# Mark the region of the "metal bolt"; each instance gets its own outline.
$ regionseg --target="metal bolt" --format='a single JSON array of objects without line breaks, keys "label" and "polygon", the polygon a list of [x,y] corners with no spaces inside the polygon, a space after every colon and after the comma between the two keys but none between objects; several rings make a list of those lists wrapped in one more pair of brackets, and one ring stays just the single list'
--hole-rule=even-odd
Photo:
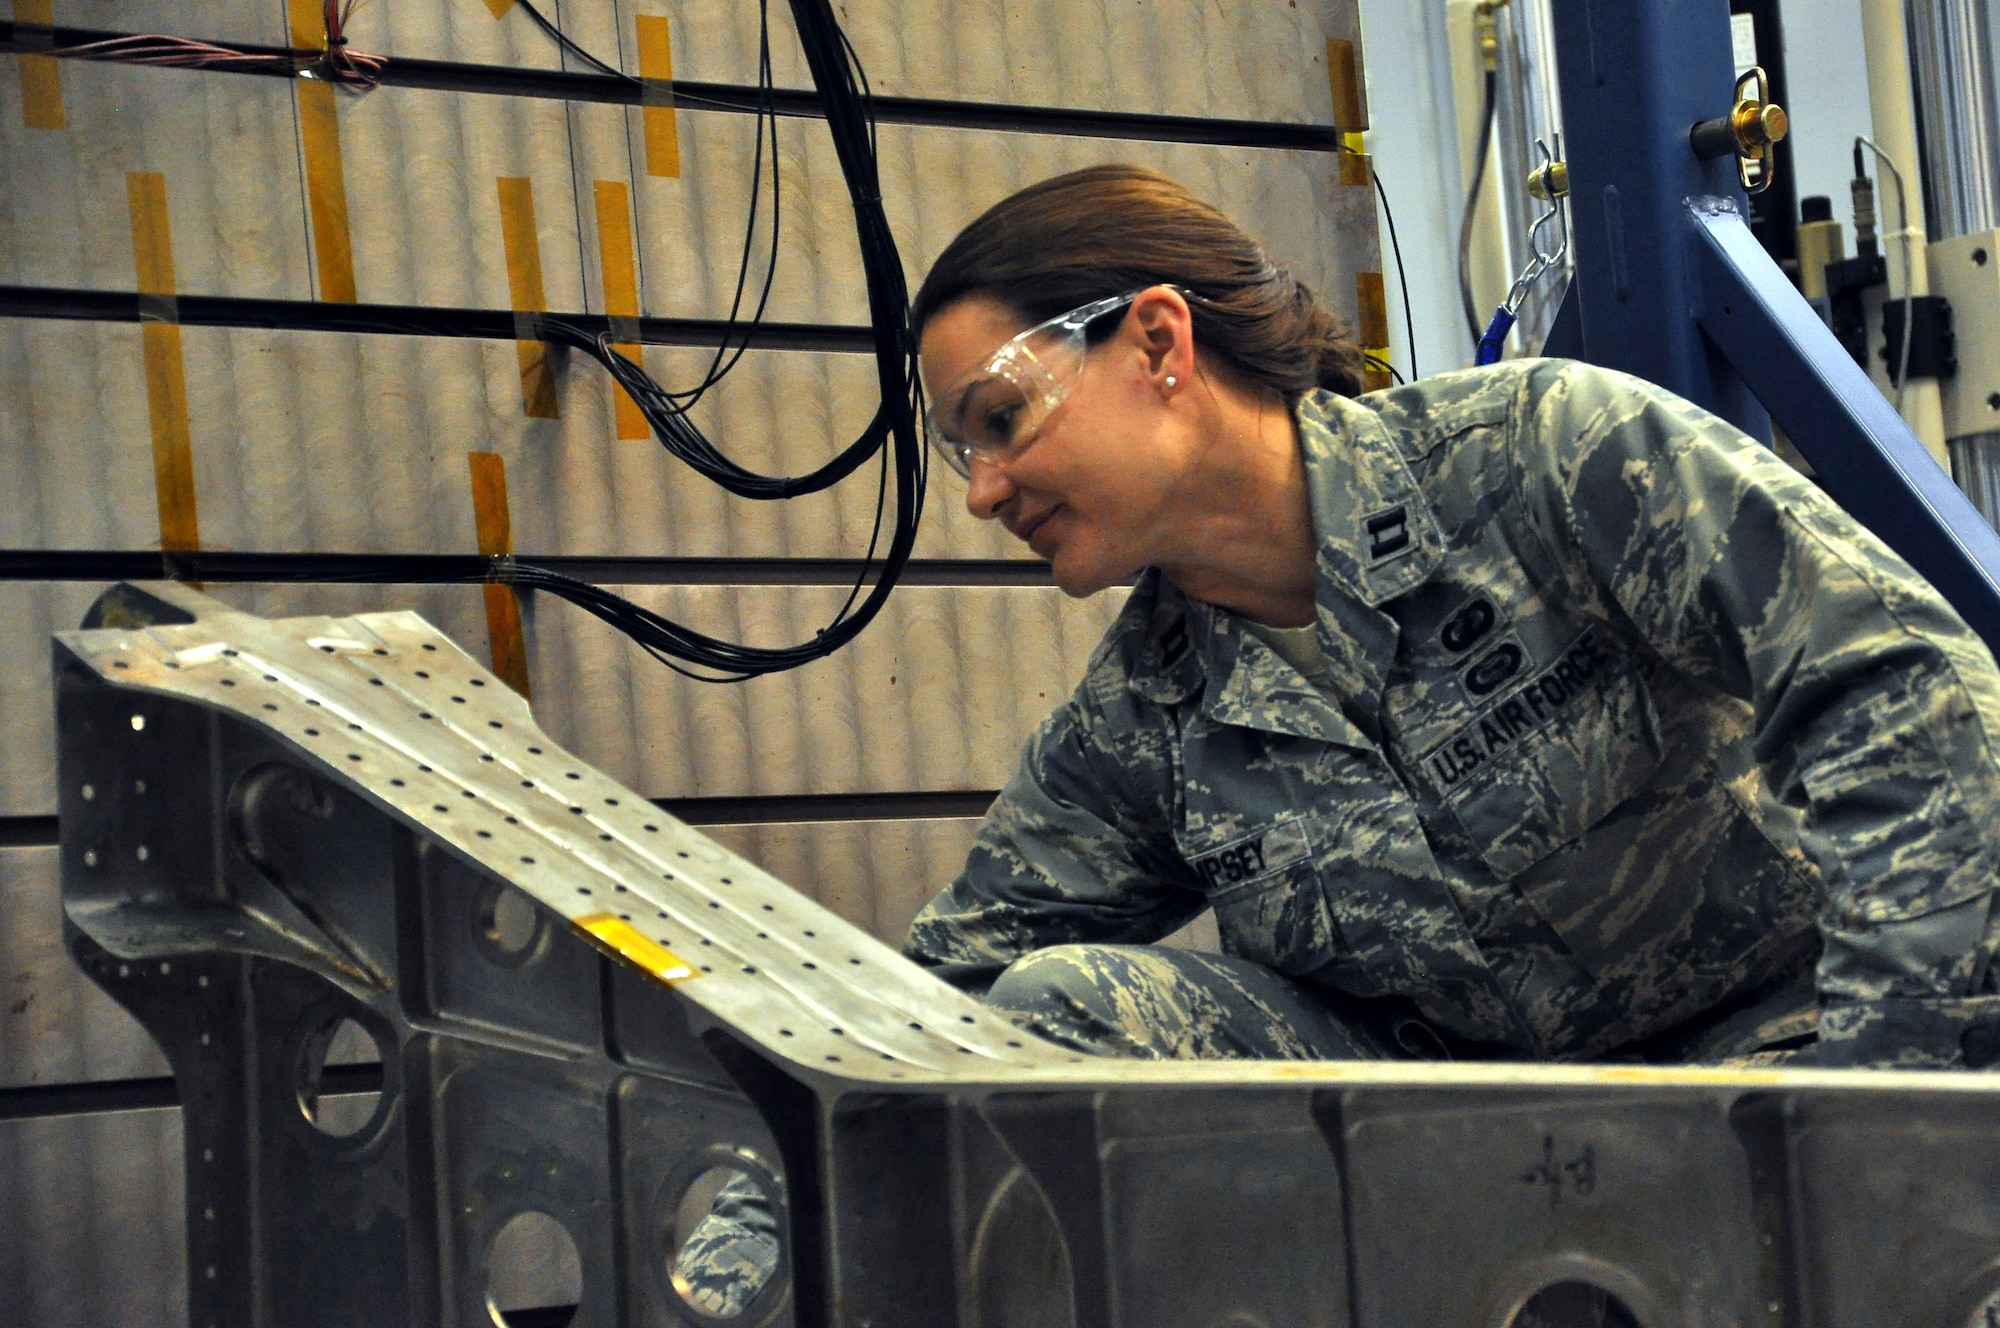
[{"label": "metal bolt", "polygon": [[93,800],[95,796],[95,790],[93,785],[85,783],[80,790],[82,798],[87,801]]},{"label": "metal bolt", "polygon": [[96,867],[98,860],[98,856],[95,850],[86,850],[83,856],[84,864],[88,867]]}]

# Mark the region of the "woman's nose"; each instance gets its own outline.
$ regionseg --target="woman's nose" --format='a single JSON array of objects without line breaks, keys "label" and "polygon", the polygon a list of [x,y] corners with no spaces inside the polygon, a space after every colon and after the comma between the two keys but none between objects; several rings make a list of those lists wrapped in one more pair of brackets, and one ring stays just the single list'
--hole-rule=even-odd
[{"label": "woman's nose", "polygon": [[966,494],[966,502],[969,512],[978,519],[989,520],[996,518],[1000,509],[1015,492],[1015,487],[1007,477],[1002,467],[975,454],[971,462],[971,471]]}]

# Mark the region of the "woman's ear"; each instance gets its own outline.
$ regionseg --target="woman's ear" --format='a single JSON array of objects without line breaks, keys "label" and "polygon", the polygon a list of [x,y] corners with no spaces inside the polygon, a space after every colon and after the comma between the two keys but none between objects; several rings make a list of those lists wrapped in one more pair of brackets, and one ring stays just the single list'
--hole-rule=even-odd
[{"label": "woman's ear", "polygon": [[1149,288],[1135,298],[1126,326],[1145,354],[1145,373],[1164,395],[1169,395],[1192,381],[1195,360],[1191,310],[1185,298],[1172,287],[1162,285]]}]

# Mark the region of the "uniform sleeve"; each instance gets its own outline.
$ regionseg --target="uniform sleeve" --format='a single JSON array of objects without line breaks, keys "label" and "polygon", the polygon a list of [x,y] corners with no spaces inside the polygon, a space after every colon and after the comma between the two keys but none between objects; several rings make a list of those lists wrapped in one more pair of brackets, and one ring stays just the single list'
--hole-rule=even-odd
[{"label": "uniform sleeve", "polygon": [[1995,941],[1991,898],[2000,864],[2000,783],[1992,737],[2000,731],[2000,676],[1990,652],[1928,583],[1769,450],[1708,413],[1635,378],[1551,361],[1527,378],[1513,475],[1530,518],[1580,594],[1601,596],[1600,610],[1625,622],[1671,664],[1751,703],[1757,758],[1775,795],[1800,813],[1803,847],[1821,872],[1821,1064],[1983,1065],[2000,1049],[2000,1005],[1987,972]]},{"label": "uniform sleeve", "polygon": [[1207,903],[1173,849],[1165,808],[1171,805],[1168,765],[1155,757],[1163,736],[1128,714],[1114,719],[1084,701],[1088,680],[1078,696],[1044,723],[1025,750],[1019,768],[985,816],[964,871],[914,919],[904,951],[908,956],[964,989],[982,994],[1012,961],[1033,950],[1066,943],[1143,943],[1158,940],[1192,919]]}]

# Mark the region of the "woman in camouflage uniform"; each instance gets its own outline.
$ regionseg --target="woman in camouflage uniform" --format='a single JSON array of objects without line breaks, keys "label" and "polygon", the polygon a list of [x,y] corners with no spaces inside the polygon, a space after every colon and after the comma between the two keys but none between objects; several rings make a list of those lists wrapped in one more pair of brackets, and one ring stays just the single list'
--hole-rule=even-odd
[{"label": "woman in camouflage uniform", "polygon": [[[1390,1056],[1682,1060],[1811,1058],[1823,1064],[1985,1064],[2000,1056],[2000,1002],[1993,971],[2000,679],[1989,651],[1910,568],[1760,444],[1660,388],[1578,363],[1524,360],[1356,398],[1359,356],[1306,291],[1219,213],[1153,172],[1114,166],[1057,178],[1007,199],[967,228],[939,259],[914,304],[936,445],[968,480],[967,505],[1029,543],[1071,595],[1138,582],[1071,699],[1042,726],[982,827],[965,870],[913,923],[907,953],[1060,1043],[1118,1055],[1330,1058]],[[1223,956],[1153,944],[1212,906]]]}]

